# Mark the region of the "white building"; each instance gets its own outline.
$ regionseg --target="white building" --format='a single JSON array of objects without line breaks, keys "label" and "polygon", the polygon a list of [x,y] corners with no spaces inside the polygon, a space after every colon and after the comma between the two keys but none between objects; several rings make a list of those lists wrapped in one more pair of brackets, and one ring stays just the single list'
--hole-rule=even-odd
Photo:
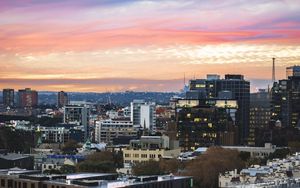
[{"label": "white building", "polygon": [[268,161],[266,166],[253,165],[253,167],[241,170],[238,174],[237,170],[224,173],[219,175],[219,187],[224,188],[252,188],[256,187],[273,188],[279,188],[283,187],[288,188],[293,188],[300,187],[300,155],[297,153],[292,156],[290,156],[285,159],[275,159]]},{"label": "white building", "polygon": [[280,149],[274,145],[273,145],[270,143],[265,143],[265,146],[263,147],[258,147],[240,146],[221,146],[222,148],[227,149],[234,149],[239,151],[240,152],[249,152],[251,157],[258,158],[263,158],[268,157],[271,153],[275,152],[276,149]]},{"label": "white building", "polygon": [[139,125],[143,128],[151,130],[154,128],[155,128],[156,122],[155,110],[156,104],[153,102],[146,102],[143,100],[133,100],[135,101],[131,102],[131,121],[132,121],[134,125]]},{"label": "white building", "polygon": [[113,120],[110,119],[106,120],[96,121],[96,125],[95,136],[97,142],[100,143],[102,142],[107,143],[112,143],[114,138],[116,138],[120,136],[137,136],[137,133],[138,129],[134,127],[133,123],[131,121],[123,120]]}]

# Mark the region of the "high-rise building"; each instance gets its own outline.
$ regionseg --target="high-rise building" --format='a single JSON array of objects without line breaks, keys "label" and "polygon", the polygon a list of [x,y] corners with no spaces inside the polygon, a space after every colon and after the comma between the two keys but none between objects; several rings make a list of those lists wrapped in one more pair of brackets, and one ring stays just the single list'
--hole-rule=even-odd
[{"label": "high-rise building", "polygon": [[250,95],[250,82],[244,79],[244,75],[235,75],[227,74],[224,79],[220,79],[219,75],[208,75],[207,79],[195,79],[190,81],[190,90],[186,94],[186,99],[232,99],[237,101],[238,108],[236,114],[237,121],[236,125],[237,125],[239,129],[240,143],[243,144],[246,142],[248,136],[249,130],[249,117]]},{"label": "high-rise building", "polygon": [[229,99],[222,100],[224,99],[182,99],[177,101],[176,110],[177,134],[181,148],[185,151],[197,149],[199,147],[206,147],[214,145],[236,145],[238,138],[238,133],[236,123],[236,113],[238,108],[236,100]]},{"label": "high-rise building", "polygon": [[68,104],[69,103],[68,94],[63,91],[59,91],[61,92],[58,92],[57,99],[57,106],[60,108]]},{"label": "high-rise building", "polygon": [[29,108],[36,107],[38,104],[38,92],[29,88],[24,88],[26,89],[18,90],[18,106],[22,108]]},{"label": "high-rise building", "polygon": [[14,89],[3,89],[3,102],[4,106],[6,106],[13,107],[14,105]]},{"label": "high-rise building", "polygon": [[131,120],[133,123],[133,125],[139,125],[144,128],[150,130],[152,130],[155,126],[156,122],[155,111],[155,106],[156,106],[154,102],[146,102],[143,100],[133,100],[135,101],[131,102]]},{"label": "high-rise building", "polygon": [[250,145],[255,145],[255,129],[257,128],[261,129],[266,128],[268,128],[270,124],[271,114],[271,97],[269,92],[265,90],[259,90],[259,92],[253,93],[250,94],[250,114],[249,119],[250,117],[250,123],[248,143]]},{"label": "high-rise building", "polygon": [[86,141],[89,137],[89,123],[90,107],[87,105],[81,105],[77,104],[79,105],[67,105],[63,107],[64,111],[64,123],[80,125],[84,127],[84,138]]},{"label": "high-rise building", "polygon": [[287,80],[290,76],[300,76],[300,66],[298,66],[294,65],[296,66],[287,67],[286,70],[286,76]]},{"label": "high-rise building", "polygon": [[[280,121],[281,126],[286,127],[299,127],[300,125],[300,76],[295,76],[295,73],[294,76],[289,76],[288,79],[279,80],[278,82],[275,82],[272,88],[272,116],[271,118],[274,124],[279,122]],[[286,69],[290,70],[290,66]]]}]

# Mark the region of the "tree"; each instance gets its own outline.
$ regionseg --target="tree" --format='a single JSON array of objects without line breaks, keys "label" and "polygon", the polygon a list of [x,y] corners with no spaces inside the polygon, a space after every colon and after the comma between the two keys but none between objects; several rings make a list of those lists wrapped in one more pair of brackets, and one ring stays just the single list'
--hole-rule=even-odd
[{"label": "tree", "polygon": [[184,171],[183,175],[192,176],[195,183],[195,187],[205,187],[210,188],[218,187],[218,178],[219,174],[228,171],[236,169],[241,170],[244,166],[244,162],[240,159],[239,154],[240,153],[236,150],[224,149],[220,147],[209,147],[206,153],[199,156],[195,159],[189,162],[186,167]]},{"label": "tree", "polygon": [[74,154],[76,153],[76,149],[80,147],[79,146],[78,143],[74,140],[70,140],[64,144],[62,148],[62,152],[65,154]]},{"label": "tree", "polygon": [[181,163],[176,159],[161,159],[159,162],[159,166],[162,171],[167,174],[172,173],[174,174],[177,173],[180,168],[182,168],[181,165]]},{"label": "tree", "polygon": [[104,151],[102,152],[96,152],[88,156],[86,160],[77,164],[77,171],[82,172],[92,172],[105,173],[109,173],[116,172],[116,168],[118,165],[116,162],[115,156],[114,153],[108,151]]},{"label": "tree", "polygon": [[279,158],[280,159],[286,158],[287,155],[290,154],[290,150],[287,148],[283,148],[281,149],[276,149],[275,152],[270,154],[268,158],[269,159]]},{"label": "tree", "polygon": [[74,173],[76,172],[76,167],[71,165],[64,165],[60,168],[60,172],[63,174],[67,174]]},{"label": "tree", "polygon": [[161,169],[160,164],[158,161],[150,160],[151,161],[139,162],[135,163],[132,168],[132,170],[133,174],[137,176],[150,175],[159,175],[164,174],[164,171]]}]

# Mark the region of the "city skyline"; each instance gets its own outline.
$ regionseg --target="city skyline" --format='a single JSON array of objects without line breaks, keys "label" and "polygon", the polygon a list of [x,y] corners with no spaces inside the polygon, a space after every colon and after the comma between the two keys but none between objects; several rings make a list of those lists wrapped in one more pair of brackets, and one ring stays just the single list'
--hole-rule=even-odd
[{"label": "city skyline", "polygon": [[276,57],[276,79],[285,79],[285,67],[300,63],[300,3],[292,0],[282,1],[220,1],[203,2],[190,0],[186,1],[144,1],[126,0],[98,1],[94,0],[80,1],[30,1],[0,1],[0,38],[1,42],[0,51],[0,87],[17,89],[28,87],[38,90],[96,92],[107,92],[131,90],[136,91],[177,91],[182,88],[184,73],[187,80],[193,78],[205,78],[206,74],[243,74],[247,80],[251,81],[252,91],[260,87],[266,87],[271,83],[272,71],[272,58]]}]

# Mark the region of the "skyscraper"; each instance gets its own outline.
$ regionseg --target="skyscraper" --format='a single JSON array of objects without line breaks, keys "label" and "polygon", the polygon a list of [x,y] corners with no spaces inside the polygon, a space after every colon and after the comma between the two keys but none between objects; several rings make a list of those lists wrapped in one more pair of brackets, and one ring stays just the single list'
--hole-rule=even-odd
[{"label": "skyscraper", "polygon": [[29,108],[36,107],[38,104],[38,92],[29,88],[26,88],[22,90],[18,90],[18,106],[22,108]]},{"label": "skyscraper", "polygon": [[63,91],[59,91],[61,92],[58,92],[57,97],[57,106],[60,108],[68,104],[69,100],[68,98],[68,94]]},{"label": "skyscraper", "polygon": [[286,77],[288,80],[288,77],[293,76],[300,76],[300,66],[298,66],[294,65],[296,66],[291,66],[286,68]]},{"label": "skyscraper", "polygon": [[3,89],[3,102],[4,106],[8,107],[6,106],[13,107],[14,105],[14,89]]},{"label": "skyscraper", "polygon": [[190,81],[190,90],[186,94],[186,99],[233,99],[237,101],[238,108],[236,113],[237,122],[236,124],[239,128],[239,133],[240,137],[239,142],[243,145],[246,141],[248,136],[249,130],[249,117],[250,95],[250,82],[244,79],[244,75],[237,75],[227,74],[224,79],[220,79],[220,75],[208,75],[207,79],[195,79]]},{"label": "skyscraper", "polygon": [[[300,75],[295,74],[295,70],[294,68],[294,73],[290,74],[287,79],[280,80],[277,82],[275,82],[272,88],[272,116],[271,118],[273,122],[280,121],[282,126],[287,127],[299,127],[300,125],[300,120],[299,122],[300,116]],[[286,71],[290,73],[291,67],[288,67]],[[300,66],[295,66],[292,68],[298,67]]]}]

